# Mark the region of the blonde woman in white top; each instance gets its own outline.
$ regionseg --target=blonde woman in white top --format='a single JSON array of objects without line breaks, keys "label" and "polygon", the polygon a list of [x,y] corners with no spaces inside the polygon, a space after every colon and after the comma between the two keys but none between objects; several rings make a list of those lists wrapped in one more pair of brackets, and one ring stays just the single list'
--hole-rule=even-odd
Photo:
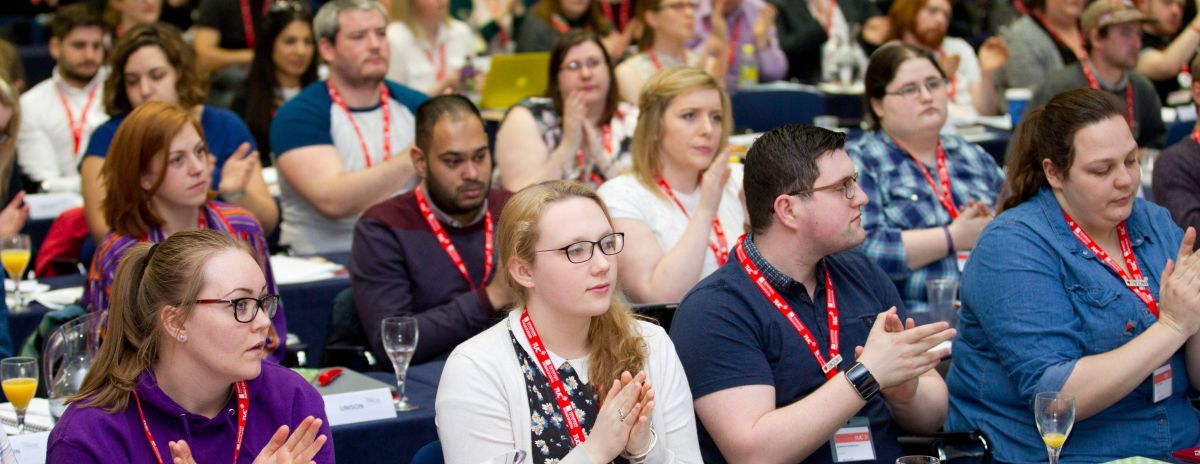
[{"label": "blonde woman in white top", "polygon": [[599,194],[609,206],[617,228],[628,240],[629,252],[620,255],[622,287],[630,301],[641,303],[676,303],[701,279],[728,261],[729,250],[743,232],[746,214],[739,196],[742,179],[740,165],[730,166],[726,140],[731,124],[729,99],[713,77],[695,68],[673,68],[655,75],[644,86],[639,106],[640,115],[632,146],[633,173],[617,177],[600,187]]},{"label": "blonde woman in white top", "polygon": [[498,227],[499,275],[515,294],[517,302],[507,319],[458,346],[448,358],[437,393],[436,419],[446,463],[475,463],[516,448],[530,453],[527,462],[608,463],[620,456],[634,463],[701,463],[689,385],[670,340],[659,326],[635,319],[616,296],[618,263],[614,257],[623,250],[624,237],[615,231],[602,201],[590,188],[572,181],[549,181],[524,188],[507,203]]},{"label": "blonde woman in white top", "polygon": [[389,67],[386,78],[433,96],[457,91],[460,81],[460,72],[469,56],[473,56],[477,40],[471,28],[465,23],[449,16],[449,0],[391,0],[392,23],[388,25],[386,32],[390,50]]}]

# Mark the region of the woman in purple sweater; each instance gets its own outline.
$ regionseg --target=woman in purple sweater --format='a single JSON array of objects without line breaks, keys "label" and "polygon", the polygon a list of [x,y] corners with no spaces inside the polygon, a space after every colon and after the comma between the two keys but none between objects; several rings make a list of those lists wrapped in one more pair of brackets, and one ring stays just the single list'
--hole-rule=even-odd
[{"label": "woman in purple sweater", "polygon": [[334,454],[320,394],[299,375],[262,359],[272,316],[278,308],[278,296],[270,293],[262,270],[246,245],[223,233],[207,230],[192,230],[175,233],[159,244],[139,243],[128,250],[119,264],[113,286],[107,334],[78,394],[69,399],[69,407],[49,435],[48,463],[149,462],[220,462],[232,458],[234,463],[334,463]]}]

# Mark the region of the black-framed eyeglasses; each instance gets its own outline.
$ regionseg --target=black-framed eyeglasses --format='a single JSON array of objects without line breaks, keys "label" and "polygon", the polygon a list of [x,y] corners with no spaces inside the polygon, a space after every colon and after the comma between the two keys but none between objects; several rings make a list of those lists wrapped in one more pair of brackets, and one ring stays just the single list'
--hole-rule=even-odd
[{"label": "black-framed eyeglasses", "polygon": [[911,83],[906,85],[894,92],[885,92],[886,95],[893,95],[905,98],[913,98],[918,95],[922,87],[932,95],[944,89],[948,83],[946,79],[942,78],[930,78],[923,83],[925,84]]},{"label": "black-framed eyeglasses", "polygon": [[537,252],[563,252],[569,261],[577,264],[589,261],[593,256],[595,248],[599,248],[602,253],[610,256],[615,255],[621,252],[623,248],[623,233],[618,232],[603,236],[597,241],[592,241],[582,240],[557,249],[537,250]]},{"label": "black-framed eyeglasses", "polygon": [[228,305],[232,308],[236,321],[243,323],[251,323],[260,309],[272,320],[278,308],[280,296],[269,294],[260,298],[248,297],[233,299],[199,299],[194,302],[198,304],[224,304]]},{"label": "black-framed eyeglasses", "polygon": [[839,181],[825,186],[791,192],[788,196],[809,194],[821,191],[832,190],[837,191],[841,191],[846,199],[850,200],[855,197],[857,190],[858,172],[848,176]]}]

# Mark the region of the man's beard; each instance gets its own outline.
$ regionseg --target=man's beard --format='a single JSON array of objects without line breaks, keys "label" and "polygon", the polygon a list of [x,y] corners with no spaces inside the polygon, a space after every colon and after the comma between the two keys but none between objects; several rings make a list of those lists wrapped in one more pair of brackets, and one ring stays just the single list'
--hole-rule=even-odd
[{"label": "man's beard", "polygon": [[79,82],[88,83],[94,78],[99,68],[98,66],[93,67],[93,72],[89,75],[85,75],[74,70],[84,66],[61,66],[59,72],[65,79]]},{"label": "man's beard", "polygon": [[923,46],[930,49],[938,49],[941,45],[946,36],[945,31],[927,29],[915,31],[914,35],[917,41]]},{"label": "man's beard", "polygon": [[[430,198],[439,210],[448,215],[458,215],[477,212],[483,203],[487,196],[490,186],[488,182],[474,181],[465,182],[460,188],[465,188],[471,186],[477,186],[481,192],[481,196],[477,204],[467,206],[463,206],[458,203],[455,198],[454,192],[449,192],[430,178],[431,182],[426,182],[427,188]],[[426,176],[428,177],[429,173],[427,171]]]}]

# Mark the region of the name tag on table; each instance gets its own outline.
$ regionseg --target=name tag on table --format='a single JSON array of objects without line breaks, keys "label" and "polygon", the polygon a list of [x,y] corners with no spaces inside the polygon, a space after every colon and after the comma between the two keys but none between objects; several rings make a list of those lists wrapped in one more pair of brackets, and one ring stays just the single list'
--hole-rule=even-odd
[{"label": "name tag on table", "polygon": [[1172,383],[1173,373],[1169,363],[1159,368],[1154,371],[1152,376],[1153,384],[1153,400],[1155,403],[1160,402],[1168,398],[1172,395]]},{"label": "name tag on table", "polygon": [[8,437],[18,464],[41,464],[46,462],[49,432],[42,432],[40,433],[29,433],[22,435],[13,435]]},{"label": "name tag on table", "polygon": [[325,404],[325,410],[330,426],[334,426],[362,422],[395,418],[396,416],[390,389],[386,388],[373,389],[327,395],[323,397]]},{"label": "name tag on table", "polygon": [[854,417],[845,425],[837,430],[830,440],[833,462],[846,462],[875,461],[876,457],[871,436],[869,421],[864,417]]}]

